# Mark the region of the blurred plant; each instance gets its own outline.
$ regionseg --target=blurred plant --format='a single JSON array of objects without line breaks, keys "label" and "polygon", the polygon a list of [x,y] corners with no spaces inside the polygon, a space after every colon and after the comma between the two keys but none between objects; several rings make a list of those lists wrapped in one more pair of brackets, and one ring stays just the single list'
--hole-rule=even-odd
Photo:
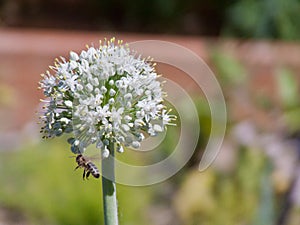
[{"label": "blurred plant", "polygon": [[278,95],[280,103],[280,109],[282,112],[281,118],[283,122],[287,138],[292,141],[296,149],[296,153],[294,157],[295,164],[293,173],[291,172],[292,179],[290,183],[289,187],[284,196],[282,201],[283,207],[280,213],[278,220],[278,225],[282,225],[290,222],[290,224],[298,224],[293,220],[299,220],[299,213],[295,213],[300,208],[298,191],[300,186],[300,135],[300,121],[299,117],[300,111],[300,100],[299,102],[300,85],[296,75],[293,70],[285,67],[282,67],[278,69],[277,68],[276,81],[278,91]]},{"label": "blurred plant", "polygon": [[[18,215],[24,215],[20,224],[37,224],[58,225],[75,224],[80,225],[93,224],[98,225],[103,224],[103,215],[92,209],[98,209],[102,212],[102,203],[94,200],[103,196],[98,192],[99,184],[97,179],[89,179],[89,186],[75,175],[74,177],[74,173],[79,174],[79,172],[73,170],[74,161],[70,159],[67,151],[61,151],[61,149],[65,149],[69,147],[61,138],[55,142],[51,141],[46,143],[30,144],[23,143],[21,149],[10,149],[10,151],[0,152],[0,211],[4,208],[16,213],[15,220]],[[146,220],[144,212],[150,203],[153,195],[153,190],[148,187],[140,188],[118,185],[118,199],[119,207],[123,209],[120,215],[120,222],[123,224],[146,224]],[[134,204],[131,203],[134,197]],[[8,224],[9,220],[3,223]]]},{"label": "blurred plant", "polygon": [[299,100],[299,85],[297,81],[296,76],[290,69],[284,68],[279,68],[277,71],[276,78],[277,88],[281,104],[282,104],[283,109],[289,110],[290,109],[299,106],[300,101]]},{"label": "blurred plant", "polygon": [[[300,25],[298,12],[300,5],[299,0],[213,0],[209,1],[189,0],[184,1],[178,0],[154,0],[150,2],[145,0],[104,0],[100,1],[96,0],[90,0],[85,2],[77,0],[73,0],[71,6],[69,0],[54,1],[32,0],[13,1],[5,0],[0,0],[0,13],[1,19],[0,23],[5,26],[58,27],[63,28],[103,30],[113,31],[162,33],[185,34],[195,34],[209,36],[217,36],[223,34],[236,37],[259,38],[276,38],[288,40],[295,39],[299,39],[300,35],[299,30]],[[50,11],[51,8],[56,8],[55,12]]]},{"label": "blurred plant", "polygon": [[288,40],[295,40],[300,38],[300,17],[299,13],[300,9],[300,2],[297,0],[240,0],[233,4],[228,10],[227,15],[228,19],[223,29],[223,34],[231,36],[237,36],[247,38],[276,38]]},{"label": "blurred plant", "polygon": [[187,173],[174,199],[174,206],[181,220],[181,224],[191,224],[196,225],[200,224],[207,225],[213,224],[216,225],[249,224],[252,222],[256,212],[255,210],[259,200],[258,195],[260,190],[259,181],[262,177],[260,173],[265,159],[262,154],[251,149],[241,149],[237,164],[234,170],[229,172],[224,172],[212,169],[207,170],[203,173],[194,170]]},{"label": "blurred plant", "polygon": [[[256,185],[256,190],[248,194],[250,197],[254,192],[259,198],[249,209],[253,212],[251,217],[246,224],[289,224],[290,218],[300,218],[296,211],[299,207],[297,201],[299,198],[296,190],[299,186],[299,157],[297,153],[297,148],[299,149],[299,118],[299,81],[293,70],[284,67],[276,68],[274,76],[269,78],[274,80],[275,87],[276,92],[272,93],[263,92],[255,93],[251,92],[245,81],[249,78],[244,76],[247,72],[246,67],[242,66],[237,60],[228,53],[225,55],[221,52],[215,50],[212,55],[212,60],[217,74],[222,82],[222,87],[225,93],[229,109],[239,111],[239,106],[247,106],[246,110],[252,110],[252,113],[247,112],[247,121],[237,121],[238,124],[230,122],[227,130],[235,132],[234,138],[231,136],[226,138],[227,142],[233,142],[231,148],[231,153],[227,152],[226,157],[222,155],[223,148],[220,154],[221,159],[216,161],[217,170],[221,163],[218,161],[225,161],[222,164],[228,164],[237,169],[235,164],[240,164],[242,159],[239,157],[234,163],[226,161],[229,155],[235,154],[233,150],[242,148],[245,151],[254,151],[264,159],[259,169],[257,177],[252,178]],[[265,126],[260,123],[262,118],[267,120],[262,120],[271,126]],[[216,186],[222,186],[221,182],[216,178]],[[246,170],[250,168],[246,161],[244,162]],[[222,202],[217,195],[215,202]],[[232,175],[231,182],[236,179],[236,175]],[[232,215],[238,210],[233,208],[231,214]],[[227,171],[223,169],[221,173],[231,173]],[[239,224],[239,222],[231,222],[228,224]],[[229,111],[229,118],[232,117],[231,111]],[[244,178],[249,179],[249,176],[245,175]],[[242,201],[246,203],[250,203],[250,201]],[[216,221],[210,224],[218,224]],[[246,180],[240,183],[245,184]],[[232,198],[233,194],[229,194]]]},{"label": "blurred plant", "polygon": [[299,119],[300,111],[300,103],[299,98],[300,90],[298,80],[292,70],[285,68],[278,68],[276,76],[276,82],[278,91],[278,95],[283,113],[283,118],[289,133],[291,134],[300,131],[300,117]]},{"label": "blurred plant", "polygon": [[266,161],[262,167],[260,181],[258,181],[259,185],[259,201],[257,210],[253,225],[275,224],[276,215],[275,210],[275,200],[274,187],[273,187],[271,178],[272,172],[272,165],[270,161],[271,160],[266,160]]},{"label": "blurred plant", "polygon": [[217,49],[212,50],[211,58],[214,66],[216,70],[216,73],[219,77],[221,83],[222,83],[223,87],[229,87],[231,90],[231,87],[235,86],[236,88],[241,85],[245,84],[245,82],[247,78],[247,74],[246,70],[242,64],[233,56],[228,53],[224,53]]}]

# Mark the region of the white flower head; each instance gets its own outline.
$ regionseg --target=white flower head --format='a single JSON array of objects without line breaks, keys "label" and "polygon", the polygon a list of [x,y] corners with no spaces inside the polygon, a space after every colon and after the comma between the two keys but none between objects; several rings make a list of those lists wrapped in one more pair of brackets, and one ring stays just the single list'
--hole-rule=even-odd
[{"label": "white flower head", "polygon": [[107,146],[112,142],[116,144],[118,152],[123,152],[123,146],[138,148],[145,134],[154,135],[165,130],[167,125],[173,125],[174,116],[170,115],[163,103],[163,95],[162,88],[153,64],[138,56],[119,40],[116,45],[114,38],[109,41],[105,41],[99,48],[90,47],[79,54],[71,51],[69,60],[57,60],[54,67],[50,67],[54,73],[47,72],[43,77],[40,86],[48,100],[45,100],[44,113],[41,118],[43,122],[42,132],[46,138],[53,137],[72,132],[75,137],[68,140],[74,153],[82,153],[89,144],[96,144],[96,147],[101,149],[106,158],[109,154]]}]

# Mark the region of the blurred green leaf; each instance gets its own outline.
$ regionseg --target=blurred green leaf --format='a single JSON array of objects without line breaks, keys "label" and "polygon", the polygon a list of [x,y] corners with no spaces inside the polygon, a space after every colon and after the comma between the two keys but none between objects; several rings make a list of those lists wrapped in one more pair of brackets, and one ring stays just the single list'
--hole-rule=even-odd
[{"label": "blurred green leaf", "polygon": [[213,65],[215,66],[217,75],[221,80],[223,84],[232,85],[238,85],[243,84],[246,80],[246,72],[243,66],[234,57],[227,53],[226,54],[222,52],[217,50],[218,51],[213,51],[212,57]]},{"label": "blurred green leaf", "polygon": [[[47,141],[35,145],[25,146],[21,149],[10,152],[1,152],[0,157],[0,207],[15,209],[24,213],[33,224],[53,224],[58,225],[75,224],[80,225],[93,224],[98,225],[103,223],[102,218],[102,210],[101,179],[96,179],[82,180],[82,170],[73,171],[76,165],[74,158],[70,158],[71,154],[67,143],[58,141]],[[120,221],[124,224],[144,224],[145,220],[143,212],[144,208],[149,204],[151,197],[151,188],[139,188],[120,186],[118,189],[118,195],[120,214]],[[134,204],[131,203],[134,197]]]},{"label": "blurred green leaf", "polygon": [[299,86],[296,78],[294,73],[290,70],[285,68],[281,68],[277,71],[276,78],[279,97],[283,106],[285,109],[295,107],[299,105]]},{"label": "blurred green leaf", "polygon": [[[242,148],[239,152],[239,159],[237,163],[237,169],[228,174],[213,169],[209,169],[203,172],[199,172],[196,170],[187,172],[185,179],[178,190],[174,200],[174,205],[183,224],[226,225],[251,224],[259,203],[259,195],[261,187],[260,182],[263,177],[262,174],[265,163],[265,159],[262,153],[256,149],[246,148]],[[267,192],[264,197],[269,197]]]},{"label": "blurred green leaf", "polygon": [[230,36],[237,36],[249,38],[278,38],[288,40],[297,40],[300,36],[300,16],[299,12],[300,8],[300,2],[297,0],[239,0],[232,4],[227,11],[227,17],[223,31],[224,34]]},{"label": "blurred green leaf", "polygon": [[283,117],[284,121],[286,125],[289,130],[290,133],[292,133],[296,132],[300,130],[300,116],[299,118],[300,112],[300,108],[296,108],[296,109],[289,110],[284,112]]},{"label": "blurred green leaf", "polygon": [[257,210],[256,217],[253,225],[275,224],[275,219],[274,196],[272,183],[271,179],[272,167],[270,163],[271,162],[266,161],[264,165],[264,167],[261,172],[260,193],[259,204]]}]

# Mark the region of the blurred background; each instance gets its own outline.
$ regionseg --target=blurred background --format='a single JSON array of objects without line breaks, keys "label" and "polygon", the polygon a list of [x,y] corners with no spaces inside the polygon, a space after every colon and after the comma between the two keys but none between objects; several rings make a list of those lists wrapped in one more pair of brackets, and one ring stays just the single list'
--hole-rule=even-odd
[{"label": "blurred background", "polygon": [[[190,49],[203,58],[215,74],[223,90],[228,110],[228,121],[226,135],[219,155],[210,168],[200,173],[197,169],[210,133],[210,110],[204,95],[184,73],[169,66],[158,64],[158,72],[182,85],[193,98],[198,111],[201,128],[197,150],[186,166],[173,177],[162,183],[144,187],[118,186],[118,197],[120,213],[120,224],[181,225],[300,225],[300,101],[299,97],[300,49],[300,0],[214,0],[210,1],[182,0],[118,0],[0,0],[0,225],[67,225],[102,224],[100,180],[91,179],[85,183],[81,179],[81,171],[73,171],[75,164],[64,138],[41,142],[38,123],[39,100],[43,94],[36,89],[41,76],[58,56],[68,56],[69,50],[80,51],[86,44],[97,43],[101,39],[114,36],[127,42],[149,39],[165,40],[179,44]],[[159,152],[162,158],[168,155],[178,129],[173,128],[169,133]],[[124,157],[136,157],[125,153]]]}]

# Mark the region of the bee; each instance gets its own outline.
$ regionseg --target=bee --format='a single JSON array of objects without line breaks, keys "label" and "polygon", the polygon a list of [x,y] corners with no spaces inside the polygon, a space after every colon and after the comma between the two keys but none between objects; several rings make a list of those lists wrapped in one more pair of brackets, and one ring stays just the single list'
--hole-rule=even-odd
[{"label": "bee", "polygon": [[78,154],[76,157],[76,162],[78,165],[75,169],[75,170],[79,168],[83,168],[84,169],[83,174],[83,179],[88,179],[91,173],[93,177],[98,178],[100,177],[100,174],[98,169],[95,164],[86,158],[81,154]]}]

